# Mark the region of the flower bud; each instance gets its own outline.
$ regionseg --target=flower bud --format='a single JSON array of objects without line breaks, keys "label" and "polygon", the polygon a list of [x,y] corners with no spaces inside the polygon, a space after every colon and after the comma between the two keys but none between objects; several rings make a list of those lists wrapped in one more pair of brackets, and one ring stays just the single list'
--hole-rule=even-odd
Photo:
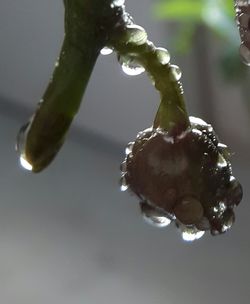
[{"label": "flower bud", "polygon": [[126,173],[123,169],[123,175],[130,190],[137,195],[139,199],[160,211],[175,222],[182,230],[195,231],[196,235],[200,231],[210,230],[213,235],[225,232],[231,227],[234,221],[234,207],[239,204],[242,197],[242,189],[240,184],[233,176],[227,147],[220,142],[211,125],[198,118],[190,117],[191,126],[181,133],[174,136],[159,128],[151,128],[139,133],[134,143],[130,144],[130,148],[126,155],[125,163]]}]

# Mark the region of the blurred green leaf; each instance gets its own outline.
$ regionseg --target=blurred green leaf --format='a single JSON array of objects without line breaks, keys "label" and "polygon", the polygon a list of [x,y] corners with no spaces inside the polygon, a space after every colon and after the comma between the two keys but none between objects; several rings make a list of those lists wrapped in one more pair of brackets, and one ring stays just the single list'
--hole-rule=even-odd
[{"label": "blurred green leaf", "polygon": [[160,0],[155,6],[154,11],[157,17],[169,21],[175,21],[179,26],[174,36],[175,48],[180,54],[190,51],[194,42],[194,34],[201,25],[205,26],[208,30],[216,35],[219,39],[221,47],[221,52],[219,58],[219,66],[224,77],[229,82],[236,82],[240,79],[244,79],[246,71],[240,62],[237,49],[240,44],[240,38],[235,21],[234,2],[233,0]]},{"label": "blurred green leaf", "polygon": [[155,5],[155,12],[158,18],[166,18],[169,20],[193,20],[197,21],[202,19],[202,15],[203,5],[202,1],[192,0],[176,0],[172,1],[163,1]]}]

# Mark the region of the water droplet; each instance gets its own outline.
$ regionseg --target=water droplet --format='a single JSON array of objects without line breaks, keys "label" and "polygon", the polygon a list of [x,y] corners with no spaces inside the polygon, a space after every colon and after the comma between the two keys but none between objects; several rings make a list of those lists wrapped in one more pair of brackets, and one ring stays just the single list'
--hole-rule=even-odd
[{"label": "water droplet", "polygon": [[58,59],[55,63],[54,67],[55,66],[56,69],[59,65],[59,61]]},{"label": "water droplet", "polygon": [[227,167],[228,163],[227,165],[227,162],[223,156],[219,153],[218,158],[217,164],[218,168],[222,168]]},{"label": "water droplet", "polygon": [[109,55],[113,53],[113,49],[105,46],[106,47],[102,48],[103,49],[99,52],[103,55]]},{"label": "water droplet", "polygon": [[147,34],[144,28],[138,25],[134,24],[128,24],[126,27],[126,31],[127,35],[126,39],[126,43],[136,44],[137,45],[141,45],[147,42]]},{"label": "water droplet", "polygon": [[170,56],[169,52],[166,49],[159,47],[155,49],[156,55],[161,64],[166,65],[170,62]]},{"label": "water droplet", "polygon": [[182,239],[185,241],[189,241],[189,242],[200,239],[205,233],[205,231],[201,231],[194,227],[188,227],[184,226],[182,229]]},{"label": "water droplet", "polygon": [[140,65],[134,57],[128,56],[121,56],[119,59],[120,64],[121,62],[123,72],[128,75],[131,76],[135,76],[139,75],[145,71],[144,67]]},{"label": "water droplet", "polygon": [[142,214],[145,221],[150,224],[154,226],[159,227],[161,228],[166,227],[171,223],[171,219],[169,219],[166,215],[166,214],[155,208],[151,206],[146,202],[141,202],[140,205]]},{"label": "water droplet", "polygon": [[244,43],[242,43],[240,47],[240,55],[243,63],[247,65],[248,66],[250,66],[250,51]]},{"label": "water droplet", "polygon": [[32,171],[33,170],[33,166],[23,157],[25,156],[20,156],[20,163],[23,168],[29,171]]},{"label": "water droplet", "polygon": [[227,145],[220,143],[218,143],[217,147],[219,151],[227,161],[231,158],[231,154],[230,150]]},{"label": "water droplet", "polygon": [[173,81],[179,81],[181,79],[182,73],[180,69],[177,65],[171,65],[170,68],[170,76]]},{"label": "water droplet", "polygon": [[127,171],[127,162],[125,161],[123,161],[120,166],[120,171],[124,173]]},{"label": "water droplet", "polygon": [[192,124],[202,126],[208,126],[208,124],[203,120],[199,118],[192,116],[190,116],[189,119],[191,123]]},{"label": "water droplet", "polygon": [[33,166],[27,161],[25,154],[25,148],[27,135],[30,128],[33,117],[31,120],[20,128],[20,129],[17,136],[16,149],[19,155],[19,159],[21,166],[25,169],[29,171],[31,171],[33,170]]},{"label": "water droplet", "polygon": [[235,219],[235,218],[234,214],[232,210],[230,210],[226,211],[223,215],[223,223],[221,228],[221,232],[223,233],[230,229],[234,223]]},{"label": "water droplet", "polygon": [[125,152],[126,155],[130,154],[132,151],[134,144],[134,142],[129,142],[126,147]]},{"label": "water droplet", "polygon": [[238,180],[233,176],[232,177],[231,175],[230,180],[227,190],[226,197],[224,198],[225,204],[230,206],[237,205],[241,202],[243,195],[242,187]]},{"label": "water droplet", "polygon": [[120,190],[124,192],[125,191],[129,188],[129,186],[127,182],[126,177],[127,176],[123,175],[120,180]]},{"label": "water droplet", "polygon": [[125,2],[125,0],[113,0],[113,1],[111,5],[113,4],[113,6],[123,6]]},{"label": "water droplet", "polygon": [[27,123],[21,127],[18,133],[17,138],[16,146],[16,150],[19,154],[20,155],[24,153],[25,147],[26,137],[29,129],[30,123]]},{"label": "water droplet", "polygon": [[31,123],[28,123],[26,124],[20,128],[18,135],[17,134],[16,151],[18,152],[19,156],[20,163],[22,166],[24,168],[28,170],[32,170],[32,167],[25,158],[25,147],[27,134],[29,130],[30,124]]},{"label": "water droplet", "polygon": [[227,207],[226,206],[224,202],[220,201],[218,205],[213,207],[213,210],[217,217],[222,215],[225,211]]}]

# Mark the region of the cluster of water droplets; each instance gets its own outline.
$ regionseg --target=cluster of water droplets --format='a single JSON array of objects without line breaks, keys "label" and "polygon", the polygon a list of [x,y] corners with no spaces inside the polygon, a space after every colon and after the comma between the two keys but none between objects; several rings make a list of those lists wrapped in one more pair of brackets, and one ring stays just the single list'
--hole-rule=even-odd
[{"label": "cluster of water droplets", "polygon": [[240,52],[241,57],[243,62],[247,65],[250,66],[250,1],[248,0],[235,0],[236,19],[240,34],[241,41]]}]

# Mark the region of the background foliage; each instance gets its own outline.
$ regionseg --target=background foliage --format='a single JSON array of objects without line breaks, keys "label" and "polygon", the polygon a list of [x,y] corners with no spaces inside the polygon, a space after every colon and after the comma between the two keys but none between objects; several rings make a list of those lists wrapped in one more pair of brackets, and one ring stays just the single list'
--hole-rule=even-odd
[{"label": "background foliage", "polygon": [[223,75],[224,79],[229,82],[244,83],[246,82],[248,77],[247,68],[241,63],[238,50],[240,43],[240,39],[235,20],[234,4],[232,0],[162,0],[155,5],[154,10],[157,17],[169,21],[176,22],[178,25],[177,35],[176,35],[174,44],[177,51],[182,54],[190,51],[195,42],[196,33],[201,26],[207,29],[217,39],[219,47],[218,62],[218,66]]}]

